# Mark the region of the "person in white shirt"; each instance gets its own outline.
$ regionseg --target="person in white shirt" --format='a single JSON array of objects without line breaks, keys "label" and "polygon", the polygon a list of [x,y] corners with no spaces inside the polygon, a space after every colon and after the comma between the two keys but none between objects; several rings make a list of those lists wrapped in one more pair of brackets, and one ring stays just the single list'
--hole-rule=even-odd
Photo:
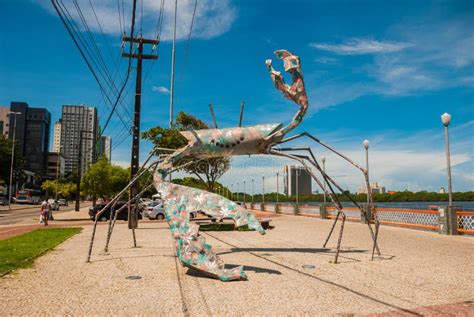
[{"label": "person in white shirt", "polygon": [[42,218],[45,226],[49,225],[48,224],[49,213],[51,208],[51,206],[47,200],[45,199],[42,204],[41,207],[41,213],[40,217]]}]

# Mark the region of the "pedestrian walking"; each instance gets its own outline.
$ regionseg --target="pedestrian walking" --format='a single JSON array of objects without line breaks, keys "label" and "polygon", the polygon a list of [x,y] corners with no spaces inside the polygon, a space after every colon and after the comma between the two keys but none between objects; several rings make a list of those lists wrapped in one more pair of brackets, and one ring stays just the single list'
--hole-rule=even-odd
[{"label": "pedestrian walking", "polygon": [[46,198],[42,203],[41,207],[40,218],[40,223],[43,222],[46,227],[48,224],[48,220],[51,207],[51,206]]}]

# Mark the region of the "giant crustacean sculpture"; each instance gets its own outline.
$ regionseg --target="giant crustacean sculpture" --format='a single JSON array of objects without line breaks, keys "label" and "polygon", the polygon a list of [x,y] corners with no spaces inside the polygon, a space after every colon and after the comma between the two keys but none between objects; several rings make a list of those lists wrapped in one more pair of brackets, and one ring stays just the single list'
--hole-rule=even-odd
[{"label": "giant crustacean sculpture", "polygon": [[[337,216],[325,245],[329,239],[338,218],[342,216],[342,224],[336,252],[336,263],[339,252],[345,217],[341,204],[334,193],[333,186],[344,192],[333,180],[322,171],[310,148],[276,148],[276,146],[299,137],[307,136],[342,157],[361,170],[365,175],[367,187],[369,185],[366,171],[358,165],[308,133],[303,133],[288,139],[284,139],[287,134],[299,125],[308,108],[308,102],[299,57],[285,50],[279,50],[275,52],[278,59],[283,59],[285,71],[291,74],[293,82],[291,86],[286,84],[281,74],[272,67],[272,61],[267,59],[266,64],[276,88],[283,92],[284,96],[296,103],[300,108],[288,126],[278,123],[232,128],[185,131],[180,133],[188,140],[188,144],[168,155],[158,164],[154,179],[156,189],[161,194],[165,205],[168,221],[175,240],[176,254],[179,259],[184,265],[197,270],[202,271],[224,280],[242,279],[246,277],[241,267],[229,270],[224,268],[223,264],[219,258],[198,234],[199,226],[190,222],[189,211],[200,211],[218,218],[231,218],[235,220],[237,226],[248,224],[250,229],[254,229],[263,234],[264,231],[255,217],[244,208],[225,198],[215,194],[196,189],[174,184],[164,181],[167,171],[176,168],[176,163],[185,158],[192,158],[201,159],[242,155],[264,154],[285,157],[299,162],[305,167],[313,178],[324,191],[325,186],[308,167],[307,162],[315,167],[322,175],[329,188],[329,194],[338,211]],[[299,151],[307,151],[310,156],[285,153],[289,151]],[[368,221],[368,226],[376,247],[376,238]]]},{"label": "giant crustacean sculpture", "polygon": [[[198,160],[231,156],[260,154],[277,156],[295,160],[305,168],[321,189],[327,193],[335,206],[337,214],[323,247],[327,245],[339,218],[342,219],[335,255],[335,263],[337,263],[346,216],[339,200],[335,193],[335,188],[358,207],[365,218],[373,241],[372,259],[375,249],[380,254],[377,244],[378,222],[375,216],[376,229],[374,234],[367,212],[330,177],[321,168],[310,147],[283,148],[279,145],[304,136],[333,152],[360,170],[364,176],[370,203],[372,206],[372,198],[367,171],[347,157],[308,133],[304,132],[287,138],[284,137],[300,124],[308,108],[308,101],[299,58],[285,50],[277,50],[274,55],[284,62],[284,68],[292,77],[292,85],[285,84],[282,74],[274,69],[270,59],[265,62],[276,88],[299,106],[299,110],[288,125],[277,123],[232,128],[185,131],[181,132],[188,141],[188,145],[176,150],[155,148],[143,165],[142,170],[113,200],[96,215],[87,261],[90,260],[96,228],[97,220],[108,207],[113,209],[118,200],[149,168],[153,167],[153,182],[156,189],[161,195],[165,206],[166,218],[173,236],[177,257],[183,265],[226,281],[247,278],[242,267],[226,269],[223,263],[199,233],[199,225],[190,220],[190,211],[199,211],[219,219],[228,218],[233,219],[237,227],[245,225],[263,235],[265,232],[256,217],[246,209],[236,203],[216,194],[197,189],[175,184],[165,181],[165,177],[172,172]],[[116,218],[120,210],[115,212],[114,219],[110,218],[106,245],[103,251],[107,252],[110,239]],[[160,154],[159,161],[145,168],[154,153],[159,150],[171,152],[171,154]],[[150,184],[128,202],[136,201],[149,188]],[[311,171],[310,166],[314,167],[322,177],[322,181]],[[188,162],[181,165],[182,159]],[[305,155],[293,152],[305,152]]]}]

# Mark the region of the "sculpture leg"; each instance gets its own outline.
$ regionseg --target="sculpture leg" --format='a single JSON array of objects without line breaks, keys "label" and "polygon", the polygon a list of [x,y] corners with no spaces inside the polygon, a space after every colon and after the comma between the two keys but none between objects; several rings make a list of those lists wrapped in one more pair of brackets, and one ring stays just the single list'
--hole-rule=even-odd
[{"label": "sculpture leg", "polygon": [[340,213],[338,212],[334,220],[329,233],[323,245],[323,248],[326,248],[327,245],[333,232],[337,222],[339,218]]},{"label": "sculpture leg", "polygon": [[335,259],[334,263],[337,264],[338,257],[339,255],[342,238],[343,234],[344,226],[346,218],[345,214],[342,211],[342,217],[341,226],[339,234],[339,236],[337,244]]},{"label": "sculpture leg", "polygon": [[[366,221],[371,237],[374,242],[377,253],[379,255],[381,254],[380,250],[376,242],[376,238],[371,225],[371,221],[368,216],[364,209],[361,208],[358,203],[354,201],[350,195],[346,195],[343,189],[322,170],[317,161],[310,148],[291,148],[289,149],[279,149],[280,151],[291,150],[301,150],[308,151],[312,158],[312,160],[307,157],[303,157],[306,159],[314,166],[315,166],[325,179],[327,183],[330,182],[335,186],[347,197],[351,200],[354,205],[358,207],[361,213],[364,217]],[[338,152],[328,145],[322,142],[318,139],[307,132],[303,132],[303,133],[290,137],[281,141],[279,144],[285,143],[302,137],[307,137],[321,145],[344,159],[357,168],[362,171],[365,180],[368,193],[372,193],[371,191],[367,173],[368,172],[359,165],[347,157],[342,154]],[[372,205],[373,203],[372,196],[369,194],[369,200]],[[329,237],[333,233],[331,229]],[[334,221],[337,222],[337,217]]]},{"label": "sculpture leg", "polygon": [[[109,244],[113,231],[117,218],[117,216],[120,212],[126,208],[128,208],[128,205],[133,202],[137,204],[139,198],[148,190],[153,186],[153,182],[152,184],[147,185],[141,192],[131,199],[125,204],[117,210],[114,211],[114,215],[112,223],[109,229],[106,241],[106,244],[104,248],[104,252],[107,252]],[[114,207],[112,207],[112,210],[114,210]]]},{"label": "sculpture leg", "polygon": [[[270,149],[269,153],[271,154],[285,157],[290,158],[299,162],[302,164],[308,173],[317,183],[322,190],[325,189],[320,181],[312,172],[301,157],[294,155],[283,153],[278,151],[274,149]],[[335,225],[340,214],[343,216],[343,221],[345,221],[345,215],[342,209],[341,204],[329,183],[330,192],[328,192],[330,198],[333,202],[338,212],[332,227],[330,233],[327,238],[325,244],[326,245],[333,231]],[[337,263],[338,251],[336,251],[335,263]],[[342,236],[339,238],[341,241]],[[342,230],[340,234],[342,235]],[[342,227],[343,229],[343,224]]]}]

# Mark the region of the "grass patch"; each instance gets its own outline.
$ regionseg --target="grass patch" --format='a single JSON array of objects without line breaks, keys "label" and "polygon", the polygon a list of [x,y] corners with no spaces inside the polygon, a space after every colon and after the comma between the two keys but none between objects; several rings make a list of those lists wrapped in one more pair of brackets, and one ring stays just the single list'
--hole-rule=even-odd
[{"label": "grass patch", "polygon": [[200,231],[235,231],[233,230],[242,231],[250,231],[250,230],[247,225],[246,225],[236,228],[235,227],[233,223],[209,223],[211,224],[206,224],[200,225]]},{"label": "grass patch", "polygon": [[52,228],[50,229],[39,229],[17,236],[4,240],[0,240],[0,276],[2,276],[13,270],[30,266],[34,261],[35,258],[52,249],[70,237],[80,232],[83,228]]}]

